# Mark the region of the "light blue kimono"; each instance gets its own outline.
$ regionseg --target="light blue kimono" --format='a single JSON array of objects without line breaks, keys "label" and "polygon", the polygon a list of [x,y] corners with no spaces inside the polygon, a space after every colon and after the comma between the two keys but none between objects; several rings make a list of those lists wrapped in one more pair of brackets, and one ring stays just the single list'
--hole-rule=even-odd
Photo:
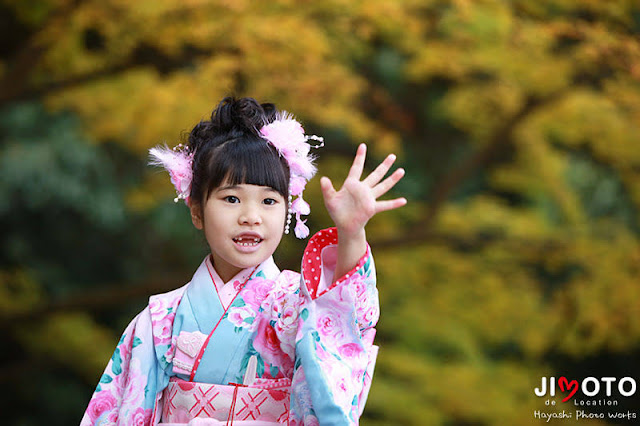
[{"label": "light blue kimono", "polygon": [[333,283],[333,271],[335,266],[337,235],[334,227],[314,234],[305,250],[302,262],[302,275],[291,271],[279,271],[271,258],[257,266],[240,272],[235,283],[239,291],[226,310],[217,292],[210,258],[204,260],[188,284],[171,292],[151,297],[149,304],[127,327],[99,383],[80,425],[157,424],[161,422],[164,401],[163,392],[172,377],[204,383],[224,384],[241,383],[251,357],[257,358],[257,376],[264,380],[291,381],[289,424],[318,424],[345,425],[356,424],[366,401],[377,350],[373,343],[379,310],[373,262],[369,249],[353,270]]}]

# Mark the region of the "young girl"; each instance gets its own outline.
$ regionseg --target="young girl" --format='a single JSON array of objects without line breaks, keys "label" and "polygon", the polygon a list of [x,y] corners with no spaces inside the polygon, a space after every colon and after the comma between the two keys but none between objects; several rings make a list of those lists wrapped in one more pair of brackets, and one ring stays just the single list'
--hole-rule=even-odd
[{"label": "young girl", "polygon": [[189,206],[194,227],[203,231],[211,251],[188,284],[171,292],[150,297],[149,304],[126,328],[88,406],[80,425],[211,425],[226,424],[277,425],[356,425],[366,400],[377,352],[373,342],[379,311],[373,261],[365,237],[365,224],[376,213],[404,206],[405,198],[377,202],[405,174],[401,168],[382,180],[396,158],[390,154],[366,179],[361,180],[367,146],[359,145],[351,170],[339,192],[326,176],[320,180],[325,205],[336,226],[316,233],[303,252],[302,274],[279,270],[271,258],[283,235],[289,232],[292,213],[296,218],[295,233],[300,239],[309,235],[302,216],[311,212],[302,196],[306,183],[315,173],[310,145],[323,139],[305,135],[301,125],[285,112],[279,113],[273,104],[259,104],[251,98],[225,98],[213,113],[210,121],[200,122],[190,133],[187,147],[151,149],[153,159],[168,169],[179,196]]}]

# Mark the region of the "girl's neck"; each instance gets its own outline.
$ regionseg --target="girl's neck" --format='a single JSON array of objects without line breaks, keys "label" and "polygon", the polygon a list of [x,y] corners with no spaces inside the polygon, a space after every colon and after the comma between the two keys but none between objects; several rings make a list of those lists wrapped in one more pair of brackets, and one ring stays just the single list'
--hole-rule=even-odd
[{"label": "girl's neck", "polygon": [[211,254],[210,259],[212,265],[218,275],[224,284],[228,283],[231,279],[237,275],[242,271],[248,268],[242,268],[228,263],[221,260],[216,261],[216,257]]}]

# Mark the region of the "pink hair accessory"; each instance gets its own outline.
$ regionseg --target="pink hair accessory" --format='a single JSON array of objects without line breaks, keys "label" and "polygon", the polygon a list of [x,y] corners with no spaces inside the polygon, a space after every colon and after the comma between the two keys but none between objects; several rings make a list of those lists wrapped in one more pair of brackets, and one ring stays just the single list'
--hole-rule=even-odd
[{"label": "pink hair accessory", "polygon": [[[276,119],[272,122],[263,126],[260,130],[261,135],[276,148],[280,155],[286,159],[290,169],[289,200],[290,204],[289,215],[295,212],[296,222],[294,232],[297,238],[306,238],[309,233],[308,227],[304,224],[306,221],[301,220],[301,215],[310,215],[310,205],[301,197],[309,179],[313,177],[317,170],[313,163],[314,158],[310,153],[310,149],[324,146],[323,138],[315,135],[305,136],[303,126],[288,112],[283,111],[278,114]],[[290,216],[288,216],[285,234],[289,232]],[[309,140],[315,140],[321,143],[313,146],[308,143]],[[292,203],[291,196],[298,196]]]},{"label": "pink hair accessory", "polygon": [[283,110],[274,121],[262,127],[260,131],[263,137],[269,141],[279,152],[282,155],[289,160],[292,156],[297,155],[297,151],[300,151],[300,155],[306,157],[310,148],[306,142],[307,140],[304,134],[304,130],[300,123],[294,119],[292,115]]},{"label": "pink hair accessory", "polygon": [[302,215],[309,215],[310,213],[310,207],[308,203],[302,198],[302,194],[297,198],[293,202],[291,206],[292,211],[293,211]]},{"label": "pink hair accessory", "polygon": [[293,195],[301,195],[305,188],[307,182],[303,177],[299,176],[295,175],[297,176],[291,176],[290,181],[289,188],[289,192]]},{"label": "pink hair accessory", "polygon": [[309,229],[305,224],[306,220],[301,220],[300,215],[299,213],[296,213],[296,224],[294,230],[294,232],[297,238],[302,239],[307,238],[309,234]]},{"label": "pink hair accessory", "polygon": [[189,152],[188,148],[180,144],[172,149],[169,148],[165,145],[152,148],[149,151],[151,157],[150,164],[163,167],[169,172],[171,180],[176,190],[177,196],[173,201],[177,203],[179,199],[185,200],[185,203],[188,207],[192,178],[192,171],[193,153]]}]

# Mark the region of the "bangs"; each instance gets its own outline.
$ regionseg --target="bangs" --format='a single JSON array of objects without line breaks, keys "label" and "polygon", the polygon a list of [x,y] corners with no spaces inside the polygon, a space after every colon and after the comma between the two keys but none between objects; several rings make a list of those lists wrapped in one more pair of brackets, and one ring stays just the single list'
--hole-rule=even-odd
[{"label": "bangs", "polygon": [[214,189],[225,183],[232,185],[247,184],[270,187],[282,195],[285,201],[288,197],[289,187],[289,168],[285,159],[280,157],[276,149],[261,137],[256,136],[244,137],[230,140],[215,149],[210,158],[208,166],[209,178],[205,185],[206,200]]}]

